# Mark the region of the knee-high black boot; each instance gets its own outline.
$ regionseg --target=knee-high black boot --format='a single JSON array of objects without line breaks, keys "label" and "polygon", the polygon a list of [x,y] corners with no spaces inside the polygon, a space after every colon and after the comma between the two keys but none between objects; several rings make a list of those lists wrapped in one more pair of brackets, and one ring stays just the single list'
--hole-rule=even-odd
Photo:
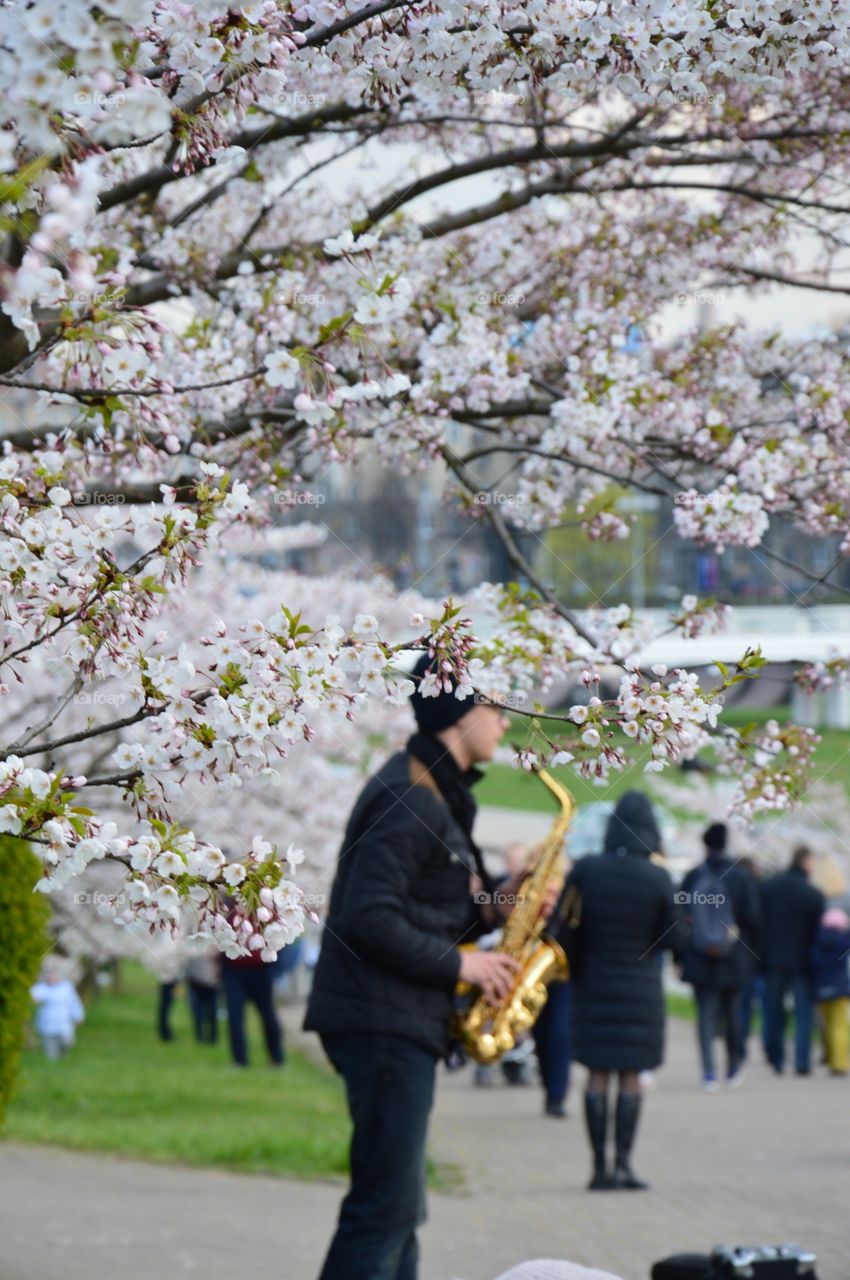
[{"label": "knee-high black boot", "polygon": [[608,1101],[607,1094],[587,1090],[585,1094],[585,1118],[588,1135],[593,1155],[593,1176],[588,1186],[589,1190],[607,1189],[611,1185],[606,1168],[605,1154],[608,1114]]},{"label": "knee-high black boot", "polygon": [[615,1118],[615,1165],[610,1185],[615,1189],[648,1189],[649,1184],[637,1178],[630,1167],[630,1159],[641,1108],[642,1098],[640,1094],[619,1092],[617,1100]]}]

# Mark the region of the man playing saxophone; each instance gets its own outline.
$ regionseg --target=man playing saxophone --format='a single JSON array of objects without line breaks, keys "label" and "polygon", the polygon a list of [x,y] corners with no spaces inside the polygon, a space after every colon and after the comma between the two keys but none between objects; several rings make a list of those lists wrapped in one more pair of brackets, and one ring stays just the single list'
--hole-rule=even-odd
[{"label": "man playing saxophone", "polygon": [[[424,653],[412,673],[416,689],[411,699],[418,731],[366,784],[350,815],[338,861],[322,945],[304,1026],[319,1033],[324,1049],[345,1084],[353,1128],[350,1156],[351,1185],[341,1207],[338,1223],[319,1280],[416,1280],[418,1263],[416,1229],[425,1219],[425,1148],[437,1063],[447,1053],[455,987],[460,980],[480,989],[494,1002],[509,994],[518,968],[515,958],[495,951],[458,949],[495,925],[493,910],[471,899],[471,876],[488,877],[471,834],[476,807],[470,787],[482,776],[474,765],[491,759],[509,723],[500,707],[476,698],[457,699],[452,691],[423,697],[418,684],[432,664]],[[501,897],[509,900],[514,886],[505,883]]]}]

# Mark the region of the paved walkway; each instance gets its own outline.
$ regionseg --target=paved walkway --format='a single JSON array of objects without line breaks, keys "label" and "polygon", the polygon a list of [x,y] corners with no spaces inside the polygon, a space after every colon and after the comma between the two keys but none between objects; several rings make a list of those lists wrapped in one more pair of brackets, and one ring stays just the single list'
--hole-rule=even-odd
[{"label": "paved walkway", "polygon": [[[431,1144],[436,1159],[463,1167],[465,1190],[431,1195],[431,1218],[423,1232],[423,1280],[490,1280],[509,1265],[534,1256],[563,1257],[611,1270],[627,1280],[648,1280],[650,1262],[670,1251],[704,1249],[717,1242],[801,1241],[819,1254],[818,1280],[846,1280],[849,1272],[847,1225],[850,1171],[850,1086],[843,1080],[778,1078],[756,1066],[740,1091],[707,1097],[696,1089],[691,1026],[672,1021],[668,1062],[647,1102],[635,1166],[654,1183],[652,1193],[589,1194],[583,1190],[588,1161],[579,1119],[545,1120],[537,1089],[473,1090],[468,1073],[442,1078]],[[270,1277],[274,1280],[314,1280],[333,1224],[340,1192],[337,1186],[151,1165],[50,1149],[0,1144],[0,1277],[4,1280],[233,1280],[234,1276]]]},{"label": "paved walkway", "polygon": [[503,850],[514,844],[520,844],[527,848],[544,839],[551,829],[556,813],[554,802],[550,811],[526,811],[491,805],[484,805],[479,808],[475,823],[475,838],[486,850]]}]

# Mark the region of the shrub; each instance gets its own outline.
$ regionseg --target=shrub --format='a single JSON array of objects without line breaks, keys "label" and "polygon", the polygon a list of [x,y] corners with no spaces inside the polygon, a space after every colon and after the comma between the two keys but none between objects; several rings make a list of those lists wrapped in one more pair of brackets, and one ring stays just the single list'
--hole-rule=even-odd
[{"label": "shrub", "polygon": [[0,841],[0,918],[2,922],[0,950],[0,1124],[13,1089],[23,1043],[25,1026],[32,1007],[29,991],[38,973],[41,961],[50,944],[47,929],[51,908],[44,895],[32,891],[41,874],[40,862],[26,843],[9,836],[1,836]]}]

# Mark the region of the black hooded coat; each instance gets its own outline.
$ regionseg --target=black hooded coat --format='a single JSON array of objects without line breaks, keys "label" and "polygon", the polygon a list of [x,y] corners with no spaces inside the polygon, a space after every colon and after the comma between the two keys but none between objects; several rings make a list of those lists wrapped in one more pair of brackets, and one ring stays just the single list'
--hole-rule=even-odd
[{"label": "black hooded coat", "polygon": [[578,860],[568,876],[559,908],[563,920],[562,937],[572,957],[574,982],[573,1029],[575,1059],[592,1070],[651,1070],[662,1064],[664,1052],[665,1011],[660,953],[665,949],[679,950],[681,944],[673,885],[667,870],[650,859],[650,853],[660,852],[660,836],[649,801],[641,793],[629,792],[620,799],[607,827],[603,853]]}]

